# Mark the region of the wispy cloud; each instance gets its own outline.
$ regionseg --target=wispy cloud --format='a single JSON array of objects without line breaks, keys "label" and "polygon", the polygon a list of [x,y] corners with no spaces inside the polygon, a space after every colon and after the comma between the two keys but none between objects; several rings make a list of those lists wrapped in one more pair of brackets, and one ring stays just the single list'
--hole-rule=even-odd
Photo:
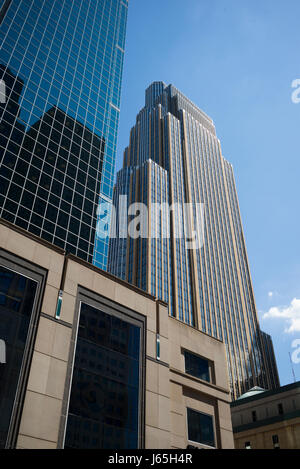
[{"label": "wispy cloud", "polygon": [[294,298],[291,302],[289,306],[279,306],[270,308],[268,312],[263,315],[263,319],[276,319],[283,320],[285,324],[284,332],[289,333],[300,332],[300,299]]},{"label": "wispy cloud", "polygon": [[269,298],[272,298],[274,294],[275,293],[271,291],[269,292],[268,293]]}]

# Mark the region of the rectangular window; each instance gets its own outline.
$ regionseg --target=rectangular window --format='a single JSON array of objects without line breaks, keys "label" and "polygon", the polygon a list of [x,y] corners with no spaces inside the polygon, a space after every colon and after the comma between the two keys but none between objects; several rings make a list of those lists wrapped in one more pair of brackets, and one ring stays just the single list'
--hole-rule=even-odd
[{"label": "rectangular window", "polygon": [[252,421],[255,422],[257,421],[257,415],[256,411],[252,411]]},{"label": "rectangular window", "polygon": [[281,403],[279,404],[278,405],[278,411],[279,415],[283,415],[284,412],[282,403]]},{"label": "rectangular window", "polygon": [[188,351],[184,351],[185,361],[185,372],[204,381],[211,382],[210,369],[209,361]]},{"label": "rectangular window", "polygon": [[143,374],[143,346],[144,322],[126,315],[115,310],[109,310],[104,304],[93,301],[91,305],[88,300],[80,301],[80,314],[73,375],[65,442],[65,448],[102,449],[132,449],[141,447],[142,418]]},{"label": "rectangular window", "polygon": [[213,417],[188,408],[187,410],[188,432],[188,439],[190,442],[194,442],[202,444],[211,447],[215,447],[214,426],[213,421]]},{"label": "rectangular window", "polygon": [[25,386],[28,376],[30,355],[32,351],[32,335],[37,323],[38,312],[41,299],[41,291],[46,274],[43,270],[37,267],[33,267],[28,263],[10,254],[0,250],[0,341],[2,345],[2,353],[0,363],[0,448],[11,448],[15,446],[18,433],[20,411],[22,407],[25,393]]},{"label": "rectangular window", "polygon": [[273,445],[274,449],[280,449],[279,444],[279,439],[278,435],[273,435],[272,437]]},{"label": "rectangular window", "polygon": [[251,442],[245,442],[245,449],[251,449]]}]

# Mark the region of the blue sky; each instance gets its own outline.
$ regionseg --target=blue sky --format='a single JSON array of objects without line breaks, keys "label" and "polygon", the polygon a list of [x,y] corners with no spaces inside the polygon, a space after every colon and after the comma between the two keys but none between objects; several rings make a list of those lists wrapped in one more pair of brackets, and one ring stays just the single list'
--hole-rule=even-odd
[{"label": "blue sky", "polygon": [[[292,102],[292,81],[300,78],[299,54],[300,50],[300,35],[299,30],[300,0],[130,0],[128,19],[118,147],[117,170],[122,166],[123,150],[128,143],[130,127],[135,123],[136,114],[144,104],[144,90],[153,81],[161,80],[175,85],[214,120],[225,158],[233,163],[258,312],[262,329],[272,335],[282,384],[293,382],[289,353],[293,353],[292,342],[300,337],[300,302],[294,301],[300,298],[300,259],[299,252],[300,228],[299,205],[300,147],[300,105]],[[296,378],[300,381],[300,363],[294,363]]]}]

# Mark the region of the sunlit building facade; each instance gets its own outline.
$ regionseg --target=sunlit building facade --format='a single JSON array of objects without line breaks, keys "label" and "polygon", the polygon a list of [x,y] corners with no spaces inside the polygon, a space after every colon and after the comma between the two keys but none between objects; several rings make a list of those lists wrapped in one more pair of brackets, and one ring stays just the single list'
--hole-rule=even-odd
[{"label": "sunlit building facade", "polygon": [[[256,385],[269,389],[279,385],[278,378],[270,369],[270,361],[266,360],[257,315],[232,166],[223,156],[213,121],[172,85],[168,86],[161,82],[154,82],[146,91],[146,104],[137,116],[136,125],[131,129],[129,146],[125,149],[123,168],[119,171],[114,191],[115,221],[115,237],[111,237],[108,264],[108,270],[169,304],[169,314],[213,337],[225,342],[232,398],[237,397]],[[136,202],[144,202],[147,206],[148,237],[141,234],[137,239],[124,235],[124,210],[119,203],[120,196],[127,196],[127,207]],[[189,242],[190,233],[195,233],[199,242],[198,248],[191,248]],[[170,211],[159,210],[155,204],[165,202],[176,208]],[[192,206],[188,224],[184,223],[185,218],[183,203]],[[134,217],[128,217],[128,227]],[[202,206],[200,213],[195,207]]]},{"label": "sunlit building facade", "polygon": [[115,164],[116,141],[119,115],[121,83],[128,4],[128,0],[5,0],[0,3],[0,80],[5,86],[5,100],[1,94],[0,113],[0,216],[6,220],[17,225],[74,254],[105,269],[107,260],[108,241],[96,238],[97,208],[102,201],[111,203]]}]

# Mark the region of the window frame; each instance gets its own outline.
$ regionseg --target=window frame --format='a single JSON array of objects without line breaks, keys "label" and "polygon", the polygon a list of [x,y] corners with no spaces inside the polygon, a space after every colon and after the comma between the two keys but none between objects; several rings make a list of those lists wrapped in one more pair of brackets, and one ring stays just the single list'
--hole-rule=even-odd
[{"label": "window frame", "polygon": [[[187,437],[188,445],[190,444],[195,445],[198,447],[202,447],[210,449],[217,449],[217,438],[216,428],[215,415],[209,414],[205,412],[200,411],[194,408],[186,406],[186,415],[187,433]],[[207,417],[210,417],[212,421],[213,434],[214,442],[214,446],[209,445],[189,439],[189,431],[188,410],[189,410],[198,414],[203,415]]]},{"label": "window frame", "polygon": [[5,268],[36,282],[37,286],[35,298],[28,330],[18,382],[7,436],[5,448],[12,449],[16,447],[23,410],[24,403],[32,360],[38,325],[46,284],[47,274],[47,270],[32,263],[18,256],[0,248],[0,265]]},{"label": "window frame", "polygon": [[[184,348],[182,348],[182,352],[184,360],[184,371],[187,375],[200,380],[206,383],[211,384],[216,384],[215,379],[214,362],[203,356]],[[208,365],[209,381],[203,379],[188,372],[187,373],[186,366],[186,353],[187,353],[194,356],[195,357],[207,362]]]},{"label": "window frame", "polygon": [[145,446],[145,404],[146,382],[146,345],[147,323],[147,318],[141,314],[87,289],[78,285],[77,295],[74,314],[74,319],[72,328],[71,347],[68,363],[63,402],[57,449],[64,449],[66,434],[70,400],[71,396],[73,372],[75,363],[78,332],[80,320],[81,304],[83,303],[89,305],[94,308],[99,309],[105,313],[137,326],[141,328],[140,343],[140,357],[139,390],[139,408],[138,449],[143,449]]}]

